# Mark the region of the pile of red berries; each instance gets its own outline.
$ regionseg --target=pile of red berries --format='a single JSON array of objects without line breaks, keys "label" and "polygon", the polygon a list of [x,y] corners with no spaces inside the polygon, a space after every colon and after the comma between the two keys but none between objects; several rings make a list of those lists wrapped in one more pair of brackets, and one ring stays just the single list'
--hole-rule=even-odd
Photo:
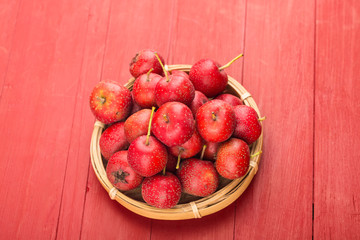
[{"label": "pile of red berries", "polygon": [[196,196],[205,197],[215,192],[219,185],[219,175],[228,179],[235,179],[244,176],[249,168],[250,153],[249,146],[259,138],[262,129],[258,115],[254,109],[243,104],[242,100],[234,95],[224,92],[228,82],[228,76],[223,70],[243,55],[238,56],[227,64],[223,66],[210,59],[204,59],[194,63],[188,75],[185,71],[174,70],[169,72],[164,69],[164,59],[152,50],[142,50],[132,60],[130,64],[130,72],[135,79],[133,84],[132,91],[114,81],[100,81],[93,90],[90,97],[90,107],[96,118],[108,126],[100,138],[100,149],[103,157],[107,162],[106,172],[109,180],[118,190],[125,191],[140,187],[143,200],[153,206],[160,208],[172,208],[179,202],[182,192]]}]

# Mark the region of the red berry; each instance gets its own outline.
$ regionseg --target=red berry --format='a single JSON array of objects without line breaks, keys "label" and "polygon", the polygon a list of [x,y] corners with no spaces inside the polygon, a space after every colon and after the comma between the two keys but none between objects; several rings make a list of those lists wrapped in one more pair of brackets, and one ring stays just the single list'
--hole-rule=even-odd
[{"label": "red berry", "polygon": [[133,86],[133,92],[134,100],[140,107],[145,108],[151,108],[152,106],[156,106],[155,95],[155,88],[157,84],[162,77],[162,76],[159,75],[154,73],[149,73],[151,74],[143,74],[136,79]]},{"label": "red berry", "polygon": [[[152,73],[156,73],[161,75],[163,74],[163,70],[158,60],[155,55],[155,51],[151,50],[143,50],[139,52],[138,52],[132,60],[130,64],[130,74],[136,78],[143,74],[147,73],[152,67],[153,69]],[[164,64],[164,59],[158,54],[160,59]]]},{"label": "red berry", "polygon": [[112,156],[108,162],[106,169],[106,173],[109,180],[117,189],[125,191],[133,189],[137,187],[141,184],[143,177],[138,174],[132,169],[128,163],[127,156],[127,151],[119,151]]},{"label": "red berry", "polygon": [[181,195],[181,185],[177,177],[173,174],[167,171],[165,175],[160,174],[147,178],[143,181],[142,188],[142,196],[145,201],[150,205],[154,206],[158,208],[171,208],[175,206],[179,202]]},{"label": "red berry", "polygon": [[158,139],[167,146],[171,147],[174,146],[180,145],[184,143],[191,138],[195,128],[195,122],[191,111],[185,104],[178,102],[167,102],[158,109],[155,113],[153,119],[152,128],[152,132],[155,136]]},{"label": "red berry", "polygon": [[94,88],[90,96],[90,107],[92,112],[97,119],[105,124],[110,124],[115,122],[124,120],[130,114],[132,107],[132,98],[131,93],[126,87],[122,86],[116,82],[112,81],[100,81]]},{"label": "red berry", "polygon": [[179,146],[176,146],[169,148],[170,153],[175,156],[177,156],[180,154],[181,159],[193,157],[194,156],[201,151],[202,147],[202,143],[203,141],[202,139],[196,130],[195,130],[192,136],[188,141],[183,144]]},{"label": "red berry", "polygon": [[235,119],[233,109],[229,104],[221,100],[214,99],[206,103],[200,107],[198,111],[196,116],[197,128],[200,134],[205,141],[214,142],[222,142],[230,138],[235,128]]},{"label": "red berry", "polygon": [[130,145],[128,152],[128,161],[131,166],[136,172],[142,176],[147,177],[153,176],[158,173],[166,166],[168,155],[167,151],[165,146],[158,141],[155,137],[149,136],[148,144],[146,144],[146,140],[147,136],[143,135],[135,139]]},{"label": "red berry", "polygon": [[249,168],[250,152],[248,145],[243,141],[239,139],[235,138],[231,138],[231,139],[221,144],[218,150],[217,155],[216,164],[215,162],[216,169],[221,176],[228,179],[234,179],[239,178],[245,175]]},{"label": "red berry", "polygon": [[149,109],[143,109],[135,113],[126,119],[124,126],[124,130],[125,132],[126,138],[128,141],[130,143],[140,136],[145,135],[147,134],[149,122],[151,114],[151,110]]},{"label": "red berry", "polygon": [[179,169],[177,171],[177,175],[181,183],[184,192],[192,195],[204,197],[209,195],[215,192],[218,186],[219,182],[218,174],[212,162],[193,158],[187,159],[182,162]]},{"label": "red berry", "polygon": [[256,111],[252,108],[248,106],[244,105],[239,105],[235,107],[234,106],[235,119],[236,125],[233,136],[237,138],[239,138],[243,140],[248,144],[250,144],[254,142],[258,139],[261,134],[262,127],[258,118]]},{"label": "red berry", "polygon": [[209,101],[207,97],[201,92],[197,91],[195,91],[195,95],[194,99],[191,103],[189,107],[193,113],[194,117],[195,117],[198,110],[202,105]]},{"label": "red berry", "polygon": [[109,160],[112,155],[116,152],[128,148],[129,144],[126,138],[124,128],[124,122],[117,122],[107,128],[102,134],[100,138],[99,144],[101,153],[106,160]]}]

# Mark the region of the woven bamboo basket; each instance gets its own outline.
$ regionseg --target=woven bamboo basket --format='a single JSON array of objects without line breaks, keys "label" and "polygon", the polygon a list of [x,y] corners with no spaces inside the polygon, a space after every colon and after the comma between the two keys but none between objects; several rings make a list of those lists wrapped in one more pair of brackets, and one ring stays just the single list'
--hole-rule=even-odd
[{"label": "woven bamboo basket", "polygon": [[[106,126],[102,123],[96,120],[91,139],[90,150],[91,162],[95,173],[99,181],[108,193],[111,199],[116,201],[131,211],[142,216],[154,219],[169,220],[180,220],[198,218],[215,213],[223,209],[235,201],[245,190],[251,182],[257,171],[262,151],[263,137],[262,133],[259,139],[250,146],[250,152],[252,156],[250,160],[250,166],[248,171],[243,178],[232,180],[228,180],[221,178],[218,190],[211,195],[203,198],[198,198],[191,196],[183,196],[178,205],[170,209],[161,209],[150,206],[141,199],[141,191],[140,187],[134,190],[123,192],[116,189],[109,181],[106,174],[106,163],[102,158],[99,145],[99,141],[102,133]],[[260,112],[250,93],[239,83],[233,78],[228,75],[228,85],[225,91],[233,94],[239,97],[243,100],[244,104],[250,106],[256,110],[260,118],[261,116]],[[168,65],[164,67],[169,71],[178,70],[189,72],[191,65]],[[135,79],[133,77],[125,86],[131,90]]]}]

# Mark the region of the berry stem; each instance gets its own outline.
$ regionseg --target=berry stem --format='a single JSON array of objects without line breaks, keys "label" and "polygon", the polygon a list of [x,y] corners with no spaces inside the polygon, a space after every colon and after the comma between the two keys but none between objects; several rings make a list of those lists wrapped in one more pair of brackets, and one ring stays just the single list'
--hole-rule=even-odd
[{"label": "berry stem", "polygon": [[169,119],[167,115],[165,114],[163,114],[163,118],[166,123],[170,122],[169,121]]},{"label": "berry stem", "polygon": [[264,117],[258,119],[260,122],[265,120],[266,119],[265,115]]},{"label": "berry stem", "polygon": [[165,167],[163,169],[162,174],[165,175],[166,173],[166,164]]},{"label": "berry stem", "polygon": [[200,160],[203,160],[204,153],[207,146],[208,145],[204,145],[202,149],[201,156],[200,155]]},{"label": "berry stem", "polygon": [[96,99],[100,101],[101,104],[104,104],[106,102],[106,98],[102,96],[97,96]]},{"label": "berry stem", "polygon": [[166,78],[167,83],[169,80],[169,79],[167,71],[166,71],[164,66],[161,60],[156,52],[154,53],[160,64],[162,68]]},{"label": "berry stem", "polygon": [[219,70],[220,71],[228,67],[235,61],[244,55],[242,54],[239,55],[226,64],[220,67]]},{"label": "berry stem", "polygon": [[155,107],[152,107],[152,111],[150,117],[148,129],[146,140],[145,145],[148,146],[149,144],[149,139],[151,131],[151,125],[153,116],[155,109]]},{"label": "berry stem", "polygon": [[149,82],[150,81],[149,77],[150,73],[155,69],[151,68],[147,73],[147,77],[146,81]]},{"label": "berry stem", "polygon": [[216,116],[214,112],[212,112],[212,120],[215,121],[216,121]]},{"label": "berry stem", "polygon": [[179,166],[181,159],[182,150],[180,150],[177,161],[176,169],[179,169]]},{"label": "berry stem", "polygon": [[251,155],[250,156],[250,157],[254,157],[260,155],[262,153],[261,149],[260,151]]}]

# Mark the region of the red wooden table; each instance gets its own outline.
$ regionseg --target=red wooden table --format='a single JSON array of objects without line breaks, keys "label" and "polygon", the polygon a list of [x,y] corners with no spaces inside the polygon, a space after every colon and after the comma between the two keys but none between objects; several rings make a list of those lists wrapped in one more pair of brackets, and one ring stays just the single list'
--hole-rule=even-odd
[{"label": "red wooden table", "polygon": [[[55,1],[27,0],[0,0],[0,203],[0,239],[224,239],[356,239],[360,239],[360,156],[359,149],[360,85],[360,2],[356,0],[295,0],[169,1],[59,0]],[[144,48],[153,48],[162,54],[168,64],[183,63],[189,64],[206,57],[225,63],[242,51],[246,56],[225,71],[244,85],[253,96],[266,120],[264,124],[264,150],[259,170],[250,186],[236,202],[220,212],[197,220],[171,221],[152,220],[136,215],[110,199],[96,178],[90,163],[89,148],[94,119],[89,109],[89,95],[94,85],[102,79],[114,79],[123,84],[130,78],[128,64],[137,51]]]}]

